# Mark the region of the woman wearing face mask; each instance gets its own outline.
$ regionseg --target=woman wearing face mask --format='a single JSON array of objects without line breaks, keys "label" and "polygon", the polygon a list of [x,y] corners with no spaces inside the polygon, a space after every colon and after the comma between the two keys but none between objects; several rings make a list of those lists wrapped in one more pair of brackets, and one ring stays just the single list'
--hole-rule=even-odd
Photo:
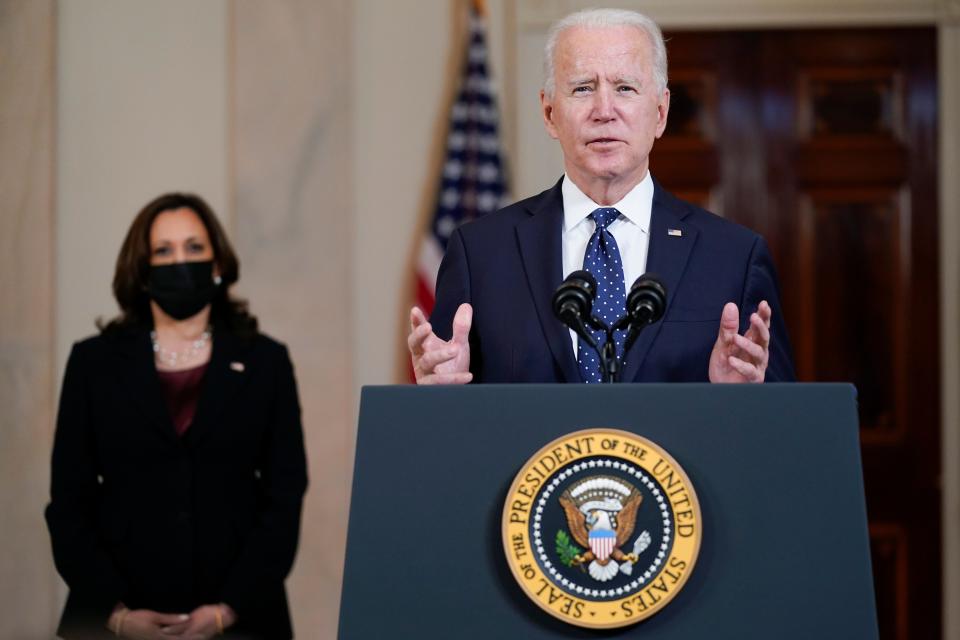
[{"label": "woman wearing face mask", "polygon": [[58,633],[65,638],[115,637],[205,639],[219,634],[244,638],[292,638],[284,584],[296,552],[302,499],[307,483],[299,404],[292,367],[285,347],[258,332],[256,319],[228,291],[238,278],[238,260],[210,207],[198,196],[168,193],[147,204],[134,220],[119,254],[112,288],[122,313],[95,336],[74,345],[65,372],[52,459],[51,501],[46,511],[56,565],[70,590]]}]

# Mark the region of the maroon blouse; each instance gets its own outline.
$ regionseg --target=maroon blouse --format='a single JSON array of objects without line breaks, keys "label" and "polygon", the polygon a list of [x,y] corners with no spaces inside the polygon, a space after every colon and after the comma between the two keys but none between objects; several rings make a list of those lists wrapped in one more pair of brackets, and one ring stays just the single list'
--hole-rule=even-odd
[{"label": "maroon blouse", "polygon": [[194,418],[201,391],[204,375],[208,367],[208,362],[197,367],[179,371],[157,371],[163,395],[170,413],[177,435],[182,436],[190,426]]}]

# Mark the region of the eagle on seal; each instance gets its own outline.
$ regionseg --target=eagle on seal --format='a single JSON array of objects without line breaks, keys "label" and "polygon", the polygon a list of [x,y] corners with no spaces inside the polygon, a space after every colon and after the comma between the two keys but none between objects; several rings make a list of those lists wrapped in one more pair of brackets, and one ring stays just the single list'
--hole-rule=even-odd
[{"label": "eagle on seal", "polygon": [[[623,553],[620,548],[629,541],[635,528],[637,512],[643,498],[642,494],[629,483],[619,478],[607,476],[596,476],[580,481],[563,492],[559,499],[573,538],[588,551],[573,558],[573,565],[583,565],[587,563],[590,575],[598,581],[605,582],[615,577],[619,569],[628,574],[628,568],[637,561],[637,553]],[[622,569],[617,561],[630,563]]]}]

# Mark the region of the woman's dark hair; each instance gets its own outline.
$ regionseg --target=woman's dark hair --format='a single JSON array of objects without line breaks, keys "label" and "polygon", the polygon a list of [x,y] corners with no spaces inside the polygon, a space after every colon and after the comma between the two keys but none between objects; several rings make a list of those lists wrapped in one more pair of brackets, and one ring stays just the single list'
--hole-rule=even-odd
[{"label": "woman's dark hair", "polygon": [[157,197],[143,207],[134,220],[121,247],[117,260],[112,288],[121,311],[120,315],[104,326],[98,321],[98,326],[103,332],[140,327],[152,327],[153,322],[147,290],[150,265],[150,232],[154,221],[160,213],[187,207],[199,217],[207,231],[213,252],[213,258],[222,282],[212,303],[211,322],[215,328],[224,328],[243,337],[250,337],[257,332],[257,319],[249,313],[246,301],[231,298],[228,290],[239,278],[239,262],[223,229],[209,205],[199,196],[183,193],[169,193]]}]

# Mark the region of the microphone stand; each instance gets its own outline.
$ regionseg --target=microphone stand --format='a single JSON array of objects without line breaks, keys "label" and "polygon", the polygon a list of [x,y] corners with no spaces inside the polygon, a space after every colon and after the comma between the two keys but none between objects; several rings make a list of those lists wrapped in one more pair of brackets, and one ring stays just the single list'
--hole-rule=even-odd
[{"label": "microphone stand", "polygon": [[618,383],[621,371],[621,363],[616,353],[616,345],[613,333],[630,323],[627,316],[621,318],[611,327],[596,316],[591,316],[589,323],[594,329],[605,331],[606,339],[601,349],[592,344],[600,360],[601,370],[604,383]]},{"label": "microphone stand", "polygon": [[606,334],[606,340],[603,346],[602,350],[599,354],[605,383],[612,383],[619,382],[620,370],[620,361],[616,354],[616,346],[613,334],[614,329],[604,324],[603,328]]},{"label": "microphone stand", "polygon": [[623,354],[624,358],[644,327],[648,326],[648,322],[632,325],[630,316],[626,315],[618,319],[612,326],[608,326],[602,320],[595,316],[591,317],[589,323],[593,328],[605,331],[606,340],[602,348],[598,349],[596,345],[591,345],[597,353],[600,360],[601,369],[604,383],[619,383],[622,372],[622,364],[621,359],[617,357],[614,332],[627,328],[631,329],[625,341]]}]

